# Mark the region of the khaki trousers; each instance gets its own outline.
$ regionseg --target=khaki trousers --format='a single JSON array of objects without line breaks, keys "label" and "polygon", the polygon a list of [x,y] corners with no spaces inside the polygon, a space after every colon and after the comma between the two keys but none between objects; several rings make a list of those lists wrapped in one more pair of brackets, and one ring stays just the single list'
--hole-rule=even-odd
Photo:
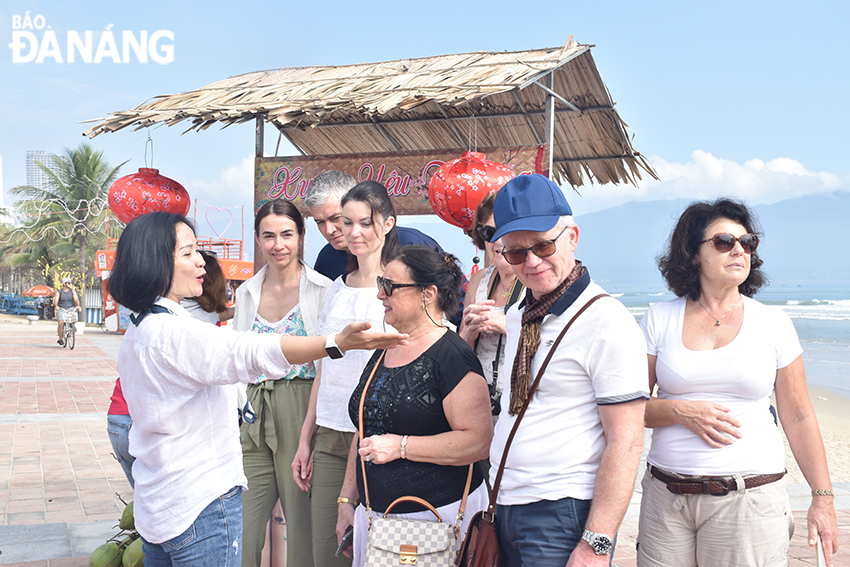
[{"label": "khaki trousers", "polygon": [[312,380],[297,380],[268,381],[248,386],[248,397],[257,415],[254,424],[243,423],[240,429],[243,453],[243,468],[248,481],[248,490],[242,492],[243,519],[243,544],[242,567],[260,567],[267,525],[275,504],[279,498],[286,523],[287,543],[287,565],[294,567],[313,565],[310,496],[298,487],[294,480],[291,465],[298,447],[301,429],[308,409]]},{"label": "khaki trousers", "polygon": [[350,567],[351,559],[344,556],[334,556],[338,545],[336,530],[338,515],[338,506],[337,502],[345,476],[349,452],[355,433],[338,431],[319,426],[314,441],[314,458],[311,495],[313,531],[313,555],[315,567]]},{"label": "khaki trousers", "polygon": [[[788,548],[795,527],[784,479],[761,487],[733,491],[724,496],[699,495],[677,495],[669,492],[665,484],[651,475],[647,470],[642,482],[643,491],[639,523],[637,565],[643,567],[713,567],[717,566],[754,567],[788,566]],[[743,479],[738,477],[739,488],[743,486]]]}]

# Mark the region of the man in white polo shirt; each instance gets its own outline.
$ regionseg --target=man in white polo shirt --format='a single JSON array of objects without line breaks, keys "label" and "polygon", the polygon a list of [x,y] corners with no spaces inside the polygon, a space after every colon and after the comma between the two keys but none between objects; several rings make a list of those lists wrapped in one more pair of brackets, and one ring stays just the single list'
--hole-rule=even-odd
[{"label": "man in white polo shirt", "polygon": [[[496,520],[506,566],[559,567],[585,565],[608,565],[615,537],[631,497],[642,450],[644,406],[649,395],[645,341],[632,315],[618,300],[604,296],[578,317],[553,355],[511,445],[497,500]],[[499,191],[493,209],[497,230],[491,241],[503,240],[505,257],[527,289],[525,299],[508,311],[505,368],[511,368],[509,402],[504,401],[490,451],[492,485],[510,431],[547,353],[568,321],[593,297],[605,291],[592,281],[587,270],[574,256],[580,234],[561,188],[539,174],[514,178]]]}]

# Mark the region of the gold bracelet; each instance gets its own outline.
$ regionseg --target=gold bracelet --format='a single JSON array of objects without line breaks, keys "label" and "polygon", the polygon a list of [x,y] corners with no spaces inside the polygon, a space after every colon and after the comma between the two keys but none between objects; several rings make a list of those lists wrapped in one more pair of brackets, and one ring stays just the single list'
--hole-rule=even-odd
[{"label": "gold bracelet", "polygon": [[401,459],[406,460],[406,447],[408,440],[409,436],[408,435],[404,435],[401,441],[400,446],[400,455]]},{"label": "gold bracelet", "polygon": [[351,498],[343,497],[339,496],[337,500],[337,504],[344,504],[342,503],[350,504],[356,507],[358,504],[357,500]]},{"label": "gold bracelet", "polygon": [[812,496],[826,496],[835,497],[834,492],[832,489],[826,490],[819,489],[817,490],[812,490],[811,493]]}]

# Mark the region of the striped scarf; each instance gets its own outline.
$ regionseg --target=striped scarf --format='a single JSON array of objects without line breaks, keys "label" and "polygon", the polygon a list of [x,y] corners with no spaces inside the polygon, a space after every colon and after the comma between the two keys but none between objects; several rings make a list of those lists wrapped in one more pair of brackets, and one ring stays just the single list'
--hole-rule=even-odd
[{"label": "striped scarf", "polygon": [[532,359],[537,352],[540,344],[542,320],[546,316],[550,309],[579,278],[586,272],[580,261],[576,261],[575,267],[568,277],[554,290],[538,299],[534,298],[530,289],[526,290],[525,307],[521,320],[522,326],[517,351],[511,374],[511,391],[509,411],[509,415],[517,415],[526,404],[531,378]]}]

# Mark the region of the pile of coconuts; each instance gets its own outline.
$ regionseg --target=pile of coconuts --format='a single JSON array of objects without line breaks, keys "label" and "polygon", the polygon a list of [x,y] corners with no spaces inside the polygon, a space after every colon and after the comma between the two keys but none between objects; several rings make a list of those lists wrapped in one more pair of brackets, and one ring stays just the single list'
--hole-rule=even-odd
[{"label": "pile of coconuts", "polygon": [[96,549],[91,555],[87,567],[143,567],[143,561],[142,540],[139,534],[135,529],[133,510],[133,500],[125,506],[118,526],[121,532]]}]

